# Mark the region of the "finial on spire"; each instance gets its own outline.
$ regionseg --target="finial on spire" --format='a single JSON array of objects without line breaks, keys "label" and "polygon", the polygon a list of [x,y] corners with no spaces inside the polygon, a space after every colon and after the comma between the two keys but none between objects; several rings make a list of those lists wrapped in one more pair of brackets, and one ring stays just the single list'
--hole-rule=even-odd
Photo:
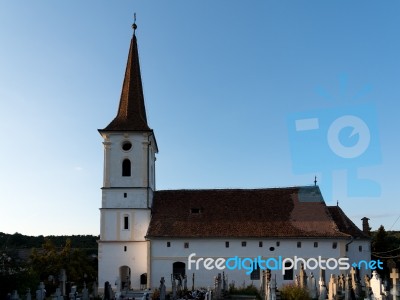
[{"label": "finial on spire", "polygon": [[317,176],[315,176],[314,184],[316,187],[317,183]]},{"label": "finial on spire", "polygon": [[337,199],[337,206],[339,206],[339,201]]},{"label": "finial on spire", "polygon": [[137,28],[136,21],[136,13],[134,13],[134,24],[133,22],[132,27],[134,31],[133,35],[134,34],[135,36],[135,32]]}]

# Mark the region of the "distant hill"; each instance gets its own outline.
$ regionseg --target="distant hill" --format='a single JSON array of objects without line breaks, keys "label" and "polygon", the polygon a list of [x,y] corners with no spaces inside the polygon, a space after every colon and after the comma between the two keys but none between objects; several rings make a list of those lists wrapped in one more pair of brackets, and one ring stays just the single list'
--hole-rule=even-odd
[{"label": "distant hill", "polygon": [[58,236],[42,236],[44,235],[36,236],[27,236],[19,233],[9,234],[4,233],[0,232],[0,251],[5,250],[15,250],[24,249],[41,248],[46,238],[47,239],[51,240],[56,247],[63,247],[65,244],[67,239],[71,239],[71,247],[73,248],[91,250],[96,250],[98,247],[97,241],[99,238],[99,236],[87,235]]}]

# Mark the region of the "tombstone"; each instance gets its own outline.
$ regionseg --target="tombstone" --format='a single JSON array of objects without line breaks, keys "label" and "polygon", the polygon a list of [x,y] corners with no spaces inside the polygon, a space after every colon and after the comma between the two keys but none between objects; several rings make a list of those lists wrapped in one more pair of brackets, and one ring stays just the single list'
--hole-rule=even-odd
[{"label": "tombstone", "polygon": [[108,281],[106,281],[104,285],[104,300],[111,300],[112,297],[111,292],[111,287]]},{"label": "tombstone", "polygon": [[316,280],[312,272],[308,278],[308,283],[307,285],[310,297],[313,299],[316,299],[317,297],[317,293]]},{"label": "tombstone", "polygon": [[119,292],[123,291],[122,290],[122,283],[120,277],[118,276],[115,282],[116,287],[116,291]]},{"label": "tombstone", "polygon": [[337,283],[335,275],[331,274],[330,280],[329,280],[328,297],[329,300],[334,300],[337,294]]},{"label": "tombstone", "polygon": [[187,291],[187,275],[185,274],[183,278],[183,287],[184,291]]},{"label": "tombstone", "polygon": [[381,279],[375,269],[372,274],[372,278],[370,280],[370,286],[375,300],[382,300],[386,299],[386,292],[383,285]]},{"label": "tombstone", "polygon": [[82,291],[82,300],[89,300],[89,292],[86,286],[86,284],[84,281],[84,287]]},{"label": "tombstone", "polygon": [[37,291],[36,292],[36,299],[39,300],[44,300],[46,296],[46,292],[44,283],[42,282],[41,281]]},{"label": "tombstone", "polygon": [[177,295],[176,286],[175,277],[174,279],[173,274],[171,274],[172,290],[172,296],[173,300],[177,299]]},{"label": "tombstone", "polygon": [[400,278],[399,274],[399,270],[395,268],[393,268],[391,274],[390,272],[390,277],[392,281],[392,288],[390,292],[393,300],[398,300],[396,299],[400,298],[400,283],[399,278]]},{"label": "tombstone", "polygon": [[96,298],[98,297],[98,289],[96,281],[95,283],[94,281],[92,286],[93,290],[93,297]]},{"label": "tombstone", "polygon": [[351,281],[351,294],[355,296],[354,297],[355,299],[359,299],[361,296],[361,286],[359,280],[357,271],[353,266],[350,271]]},{"label": "tombstone", "polygon": [[371,300],[372,291],[371,288],[370,277],[367,275],[364,276],[365,290],[365,299],[370,300]]},{"label": "tombstone", "polygon": [[166,293],[166,289],[164,277],[161,277],[159,290],[160,292],[160,300],[165,300]]},{"label": "tombstone", "polygon": [[183,278],[181,274],[180,274],[177,280],[178,280],[177,289],[177,295],[180,297],[182,293],[182,280]]},{"label": "tombstone", "polygon": [[267,300],[271,300],[271,280],[272,276],[271,271],[272,270],[268,269],[266,271],[266,298]]},{"label": "tombstone", "polygon": [[11,295],[11,298],[9,299],[14,300],[19,300],[19,296],[17,291],[15,290],[14,290]]},{"label": "tombstone", "polygon": [[305,264],[301,263],[300,273],[299,275],[299,279],[300,287],[302,288],[306,288],[307,286],[307,277],[306,273],[304,269],[304,265]]},{"label": "tombstone", "polygon": [[266,274],[265,270],[262,271],[261,282],[261,287],[260,291],[262,300],[265,300],[266,292],[265,294],[266,288]]},{"label": "tombstone", "polygon": [[351,279],[349,275],[347,274],[345,277],[345,285],[344,294],[345,300],[351,300],[351,281],[350,281]]},{"label": "tombstone", "polygon": [[272,300],[276,300],[277,296],[276,295],[277,286],[276,285],[276,279],[272,279],[270,285],[270,299]]},{"label": "tombstone", "polygon": [[61,269],[60,271],[59,278],[61,291],[61,295],[64,296],[66,295],[66,282],[67,280],[66,271],[65,269]]},{"label": "tombstone", "polygon": [[216,299],[219,299],[220,297],[220,272],[217,277],[216,275],[214,278],[214,287],[215,295]]},{"label": "tombstone", "polygon": [[69,299],[71,300],[75,300],[77,296],[77,288],[76,286],[72,286],[71,288],[71,292],[69,294]]},{"label": "tombstone", "polygon": [[324,280],[324,276],[322,277],[321,278],[321,274],[320,272],[319,287],[319,295],[318,299],[321,300],[325,300],[327,297],[327,290],[326,285]]},{"label": "tombstone", "polygon": [[222,276],[222,291],[225,292],[226,290],[226,281],[225,274],[223,271]]},{"label": "tombstone", "polygon": [[62,300],[63,298],[62,294],[61,293],[61,289],[59,288],[57,288],[55,293],[53,297],[53,300]]},{"label": "tombstone", "polygon": [[27,290],[26,296],[25,294],[25,299],[27,300],[31,300],[32,296],[31,298],[31,291],[29,287]]}]

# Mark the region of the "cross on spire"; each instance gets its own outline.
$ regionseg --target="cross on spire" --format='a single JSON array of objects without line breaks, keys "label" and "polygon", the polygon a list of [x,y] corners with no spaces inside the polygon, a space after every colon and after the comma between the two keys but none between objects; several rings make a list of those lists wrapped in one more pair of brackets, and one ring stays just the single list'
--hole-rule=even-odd
[{"label": "cross on spire", "polygon": [[135,35],[135,32],[137,28],[136,21],[136,13],[134,13],[134,23],[132,25],[133,30],[134,30],[133,34]]}]

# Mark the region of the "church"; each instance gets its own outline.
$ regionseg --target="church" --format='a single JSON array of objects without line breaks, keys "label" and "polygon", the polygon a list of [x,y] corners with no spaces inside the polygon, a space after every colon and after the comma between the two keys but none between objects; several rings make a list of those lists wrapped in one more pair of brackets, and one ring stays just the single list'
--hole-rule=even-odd
[{"label": "church", "polygon": [[[158,149],[155,133],[148,125],[140,71],[136,33],[136,23],[134,26],[117,115],[105,128],[98,130],[104,141],[104,171],[100,214],[99,265],[99,292],[102,293],[105,282],[109,282],[115,292],[124,289],[139,290],[149,288],[153,290],[159,286],[161,277],[165,277],[167,289],[171,290],[171,278],[187,277],[189,290],[194,287],[213,287],[214,277],[223,272],[229,283],[260,286],[260,271],[268,267],[279,285],[292,282],[300,267],[300,263],[304,263],[307,274],[311,272],[318,278],[319,268],[326,268],[326,279],[330,274],[346,273],[340,261],[345,259],[348,268],[354,263],[370,260],[371,254],[368,219],[364,217],[363,230],[359,229],[346,215],[339,206],[327,206],[318,185],[276,188],[250,189],[156,190],[155,179],[155,166]],[[371,272],[361,268],[360,276]]]}]

